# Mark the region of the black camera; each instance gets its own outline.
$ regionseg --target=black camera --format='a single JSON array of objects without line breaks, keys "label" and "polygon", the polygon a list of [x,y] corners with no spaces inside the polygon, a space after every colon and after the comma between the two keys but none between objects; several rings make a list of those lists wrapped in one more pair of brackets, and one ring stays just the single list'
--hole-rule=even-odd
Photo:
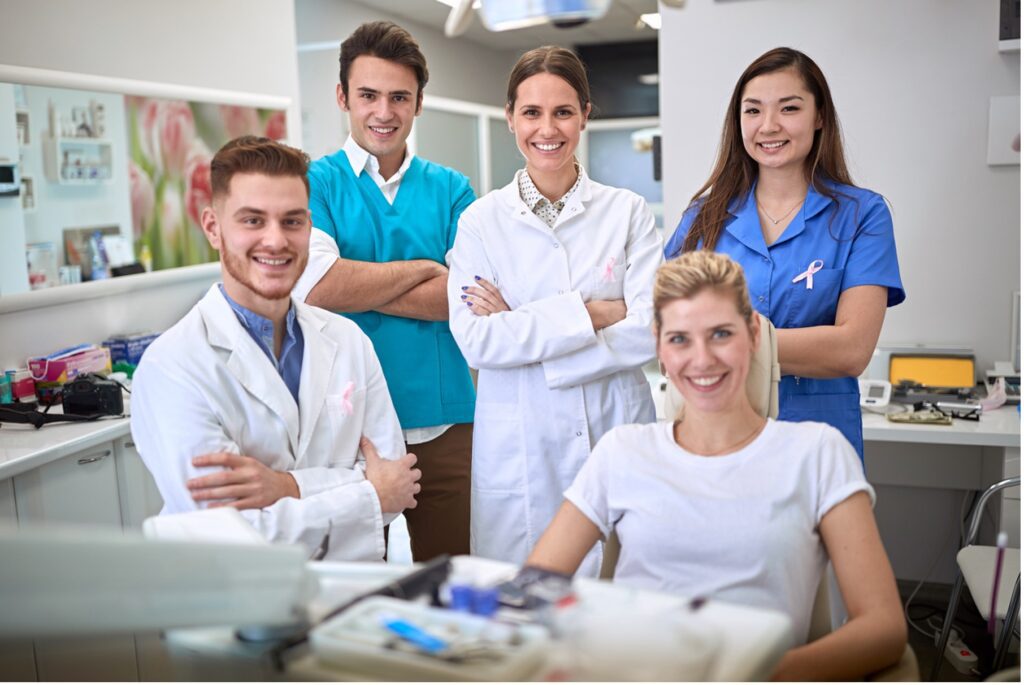
[{"label": "black camera", "polygon": [[65,414],[86,415],[121,415],[124,411],[123,399],[120,385],[97,374],[89,373],[77,377],[72,381],[63,385],[63,410]]}]

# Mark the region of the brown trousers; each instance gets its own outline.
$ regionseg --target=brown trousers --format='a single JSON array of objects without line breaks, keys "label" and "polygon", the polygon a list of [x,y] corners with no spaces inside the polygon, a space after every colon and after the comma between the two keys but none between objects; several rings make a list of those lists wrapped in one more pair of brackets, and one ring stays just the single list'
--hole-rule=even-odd
[{"label": "brown trousers", "polygon": [[403,511],[408,525],[414,562],[427,561],[441,554],[469,555],[472,424],[456,424],[436,439],[425,443],[409,445],[408,450],[417,456],[417,466],[422,472],[420,493],[416,496],[417,507]]}]

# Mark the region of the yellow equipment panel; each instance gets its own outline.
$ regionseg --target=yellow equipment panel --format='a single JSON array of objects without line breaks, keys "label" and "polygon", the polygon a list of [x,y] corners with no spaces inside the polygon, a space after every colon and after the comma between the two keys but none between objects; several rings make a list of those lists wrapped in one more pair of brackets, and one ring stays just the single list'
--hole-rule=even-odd
[{"label": "yellow equipment panel", "polygon": [[974,359],[970,357],[916,356],[905,356],[893,355],[890,359],[890,383],[895,385],[904,380],[913,381],[923,386],[949,388],[973,388],[975,384],[975,370]]}]

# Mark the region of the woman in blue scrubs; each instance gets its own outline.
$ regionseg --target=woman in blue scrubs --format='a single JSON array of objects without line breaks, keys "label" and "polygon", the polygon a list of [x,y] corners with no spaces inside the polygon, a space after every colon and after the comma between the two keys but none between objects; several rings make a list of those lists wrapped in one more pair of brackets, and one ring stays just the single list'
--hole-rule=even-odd
[{"label": "woman in blue scrubs", "polygon": [[839,125],[828,85],[819,67],[801,51],[779,47],[760,56],[745,71],[735,86],[726,117],[717,161],[710,178],[696,194],[665,249],[666,259],[700,247],[726,253],[744,267],[753,306],[776,325],[782,377],[779,389],[779,419],[793,421],[813,420],[828,423],[839,429],[864,459],[857,376],[864,370],[877,343],[886,308],[904,301],[890,213],[881,195],[854,185],[847,169]]}]

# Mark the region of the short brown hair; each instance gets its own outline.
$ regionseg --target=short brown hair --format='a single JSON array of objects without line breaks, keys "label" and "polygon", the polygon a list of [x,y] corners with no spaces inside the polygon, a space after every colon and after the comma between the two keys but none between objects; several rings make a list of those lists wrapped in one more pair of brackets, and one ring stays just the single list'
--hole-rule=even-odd
[{"label": "short brown hair", "polygon": [[518,86],[528,78],[541,73],[549,73],[564,79],[575,91],[584,114],[588,105],[591,101],[589,83],[584,65],[578,56],[568,49],[556,46],[543,46],[524,53],[519,59],[511,71],[508,82],[506,106],[510,110],[514,107]]},{"label": "short brown hair", "polygon": [[230,140],[215,154],[211,162],[211,198],[215,199],[228,194],[231,180],[235,174],[248,173],[262,174],[268,176],[301,177],[309,197],[309,183],[307,175],[310,158],[302,151],[267,138],[248,135]]},{"label": "short brown hair", "polygon": [[705,290],[711,290],[725,294],[734,298],[737,310],[748,326],[753,327],[754,313],[742,267],[726,255],[706,250],[699,250],[685,253],[679,257],[666,262],[657,271],[653,288],[654,314],[657,330],[661,329],[661,310],[671,302],[680,299],[692,299]]},{"label": "short brown hair", "polygon": [[344,94],[348,98],[348,78],[352,63],[360,56],[366,55],[390,61],[410,68],[414,71],[418,86],[417,101],[421,98],[429,77],[426,60],[414,38],[407,30],[390,21],[375,21],[362,24],[346,39],[341,43],[339,59],[339,78]]}]

